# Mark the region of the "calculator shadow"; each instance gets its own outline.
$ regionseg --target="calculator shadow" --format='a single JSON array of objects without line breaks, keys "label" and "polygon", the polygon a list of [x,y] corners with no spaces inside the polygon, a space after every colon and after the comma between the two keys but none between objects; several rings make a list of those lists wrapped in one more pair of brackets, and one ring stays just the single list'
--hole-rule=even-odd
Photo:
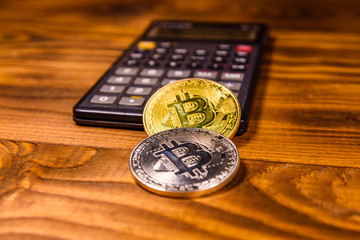
[{"label": "calculator shadow", "polygon": [[262,108],[264,107],[265,93],[268,84],[269,78],[270,68],[272,60],[271,55],[272,57],[274,39],[269,38],[264,51],[256,86],[255,89],[253,99],[253,103],[250,115],[249,125],[246,132],[245,132],[240,135],[236,135],[233,140],[237,140],[235,142],[241,141],[241,144],[245,144],[249,142],[256,134],[258,129],[257,127],[261,118]]}]

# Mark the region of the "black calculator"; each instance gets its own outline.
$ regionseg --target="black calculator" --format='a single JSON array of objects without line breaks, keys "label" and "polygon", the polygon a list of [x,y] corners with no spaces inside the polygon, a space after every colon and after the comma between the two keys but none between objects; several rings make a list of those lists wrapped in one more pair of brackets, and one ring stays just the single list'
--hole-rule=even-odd
[{"label": "black calculator", "polygon": [[192,78],[201,78],[216,81],[230,89],[237,97],[241,106],[241,121],[237,135],[244,133],[248,126],[253,96],[260,65],[260,61],[267,37],[267,27],[262,24],[253,24],[170,21],[153,21],[141,37],[135,41],[123,55],[117,59],[114,63],[97,82],[80,100],[73,108],[73,118],[77,124],[135,129],[143,129],[142,118],[144,106],[151,95],[160,88],[165,85],[181,79]]}]

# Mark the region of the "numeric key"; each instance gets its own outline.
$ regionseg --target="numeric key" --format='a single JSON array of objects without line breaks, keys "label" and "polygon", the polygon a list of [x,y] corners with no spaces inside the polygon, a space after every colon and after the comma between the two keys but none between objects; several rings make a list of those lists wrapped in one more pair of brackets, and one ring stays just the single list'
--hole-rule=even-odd
[{"label": "numeric key", "polygon": [[116,69],[115,72],[116,75],[122,75],[133,76],[137,74],[139,70],[139,68],[122,67],[120,67]]},{"label": "numeric key", "polygon": [[174,51],[175,54],[179,54],[186,55],[188,53],[188,49],[182,48],[175,48]]},{"label": "numeric key", "polygon": [[99,104],[110,105],[114,103],[116,99],[116,96],[105,96],[99,95],[95,95],[91,98],[90,103],[97,104]]},{"label": "numeric key", "polygon": [[186,78],[190,76],[190,70],[169,70],[167,74],[167,77],[170,78]]},{"label": "numeric key", "polygon": [[116,85],[103,85],[99,90],[99,92],[106,93],[120,93],[124,91],[125,87],[126,86]]},{"label": "numeric key", "polygon": [[135,79],[134,84],[137,85],[142,85],[155,86],[158,82],[158,78],[151,78],[139,77]]},{"label": "numeric key", "polygon": [[149,95],[152,90],[152,88],[150,87],[129,87],[129,88],[126,92],[126,94],[131,95],[140,95],[142,96]]},{"label": "numeric key", "polygon": [[107,83],[114,84],[129,84],[131,82],[132,78],[133,77],[125,76],[110,76],[107,81]]},{"label": "numeric key", "polygon": [[147,68],[143,69],[140,73],[141,76],[146,77],[161,77],[163,75],[164,71],[163,69],[152,69]]}]

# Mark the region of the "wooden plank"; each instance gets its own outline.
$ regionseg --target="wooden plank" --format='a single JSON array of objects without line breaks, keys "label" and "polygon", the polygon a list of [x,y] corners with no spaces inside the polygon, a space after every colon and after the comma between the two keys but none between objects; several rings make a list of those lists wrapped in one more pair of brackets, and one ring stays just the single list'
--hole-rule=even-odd
[{"label": "wooden plank", "polygon": [[272,163],[259,160],[242,160],[240,171],[235,181],[223,190],[212,195],[193,199],[175,199],[157,196],[144,190],[135,184],[129,170],[128,162],[131,151],[125,150],[97,149],[93,148],[23,142],[2,141],[0,147],[0,224],[0,236],[15,239],[22,239],[25,235],[31,238],[77,239],[116,239],[120,238],[133,239],[168,239],[169,235],[174,239],[269,239],[356,239],[360,238],[359,200],[360,168],[317,166],[298,164]]}]

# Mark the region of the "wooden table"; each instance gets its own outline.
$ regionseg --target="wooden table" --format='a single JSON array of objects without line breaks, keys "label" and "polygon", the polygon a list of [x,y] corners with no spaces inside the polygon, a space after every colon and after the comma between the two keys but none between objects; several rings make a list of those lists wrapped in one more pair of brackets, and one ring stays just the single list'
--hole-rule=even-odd
[{"label": "wooden table", "polygon": [[[188,0],[121,1],[115,0],[2,0],[0,6],[0,239],[257,239],[360,239],[360,6],[357,0],[284,1]],[[236,180],[225,189],[206,197],[191,199],[172,199],[151,194],[135,184],[128,167],[129,156],[133,148],[146,136],[145,132],[120,129],[78,126],[72,121],[72,107],[85,92],[154,18],[206,21],[262,22],[271,26],[270,39],[261,72],[248,133],[232,138],[241,154],[241,168]]]}]

